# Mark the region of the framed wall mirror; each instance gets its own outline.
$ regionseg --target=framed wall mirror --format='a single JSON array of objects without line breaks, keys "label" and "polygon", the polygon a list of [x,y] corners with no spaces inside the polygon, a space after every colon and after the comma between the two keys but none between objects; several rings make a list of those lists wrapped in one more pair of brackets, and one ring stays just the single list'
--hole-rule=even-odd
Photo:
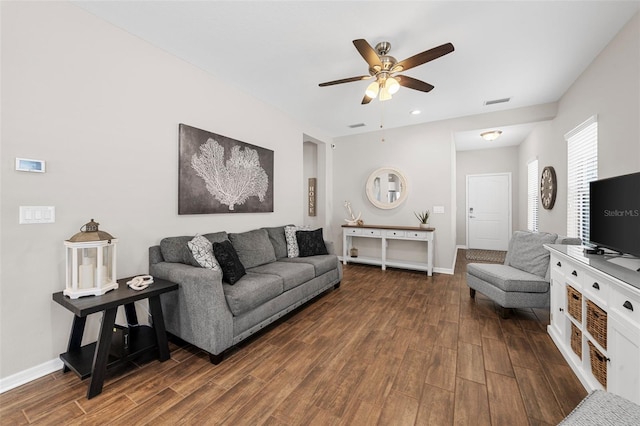
[{"label": "framed wall mirror", "polygon": [[407,181],[405,177],[399,170],[389,167],[383,167],[372,172],[367,181],[366,186],[366,195],[370,202],[375,206],[381,209],[392,209],[398,207],[406,200],[408,193]]}]

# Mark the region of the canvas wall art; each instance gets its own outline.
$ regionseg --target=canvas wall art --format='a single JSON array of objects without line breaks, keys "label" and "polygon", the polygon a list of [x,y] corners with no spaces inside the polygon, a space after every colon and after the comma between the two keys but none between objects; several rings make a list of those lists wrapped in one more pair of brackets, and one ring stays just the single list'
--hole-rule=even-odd
[{"label": "canvas wall art", "polygon": [[186,125],[179,124],[179,196],[178,209],[180,214],[241,213],[273,212],[273,189],[274,151]]}]

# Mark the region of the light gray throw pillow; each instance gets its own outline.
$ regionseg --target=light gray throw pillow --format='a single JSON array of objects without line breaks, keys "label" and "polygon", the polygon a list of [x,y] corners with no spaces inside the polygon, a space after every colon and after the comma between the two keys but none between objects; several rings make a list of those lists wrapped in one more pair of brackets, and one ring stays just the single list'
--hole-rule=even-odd
[{"label": "light gray throw pillow", "polygon": [[535,233],[523,231],[516,231],[513,236],[510,242],[508,264],[513,267],[545,278],[549,262],[549,252],[542,246],[545,244],[554,244],[557,238],[557,234],[540,232],[541,233]]}]

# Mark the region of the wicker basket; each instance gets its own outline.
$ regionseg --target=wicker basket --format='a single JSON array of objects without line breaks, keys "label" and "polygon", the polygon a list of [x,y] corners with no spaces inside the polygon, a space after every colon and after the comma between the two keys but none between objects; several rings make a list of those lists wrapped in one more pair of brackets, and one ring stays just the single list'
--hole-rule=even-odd
[{"label": "wicker basket", "polygon": [[582,294],[576,290],[572,287],[568,285],[567,288],[567,297],[568,313],[575,319],[580,322],[582,322]]},{"label": "wicker basket", "polygon": [[607,349],[607,313],[590,300],[587,300],[587,330],[596,341],[605,349]]},{"label": "wicker basket", "polygon": [[591,369],[592,373],[597,380],[601,383],[606,391],[607,385],[607,364],[608,358],[603,355],[595,346],[591,341],[588,341],[589,348],[590,352],[590,357]]},{"label": "wicker basket", "polygon": [[581,360],[582,358],[582,334],[581,330],[572,323],[571,324],[571,336],[570,341],[572,349]]}]

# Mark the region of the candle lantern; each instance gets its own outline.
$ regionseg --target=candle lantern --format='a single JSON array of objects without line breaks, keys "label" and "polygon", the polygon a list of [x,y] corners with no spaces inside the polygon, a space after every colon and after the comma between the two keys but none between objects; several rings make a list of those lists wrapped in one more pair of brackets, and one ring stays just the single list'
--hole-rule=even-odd
[{"label": "candle lantern", "polygon": [[66,287],[62,294],[74,299],[84,296],[97,295],[102,295],[111,290],[118,288],[118,284],[116,280],[116,247],[117,239],[108,233],[98,229],[99,224],[92,220],[81,227],[79,232],[64,242],[66,249]]}]

